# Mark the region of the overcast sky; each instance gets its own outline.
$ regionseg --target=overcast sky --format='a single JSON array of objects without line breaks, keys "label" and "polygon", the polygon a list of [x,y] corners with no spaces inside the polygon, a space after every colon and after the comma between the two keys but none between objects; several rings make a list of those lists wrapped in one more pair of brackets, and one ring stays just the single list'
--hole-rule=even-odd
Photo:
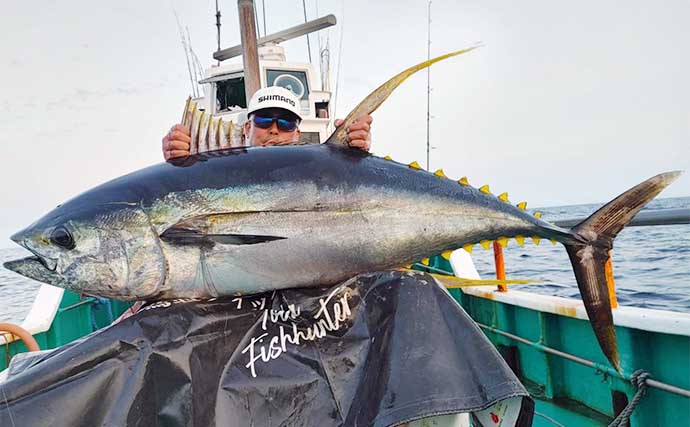
[{"label": "overcast sky", "polygon": [[[661,171],[690,168],[690,56],[688,52],[690,4],[687,0],[645,1],[451,1],[432,2],[432,56],[483,42],[483,48],[432,67],[432,169],[443,168],[449,177],[468,176],[472,185],[490,184],[493,193],[508,191],[512,201],[526,200],[532,207],[607,201],[627,188]],[[67,0],[59,2],[5,2],[0,20],[3,36],[0,40],[0,141],[6,155],[0,173],[1,198],[0,247],[11,246],[7,236],[32,222],[60,202],[107,180],[162,160],[159,140],[180,117],[184,102],[191,89],[173,8],[189,29],[194,49],[204,65],[209,65],[216,46],[215,1],[105,2]],[[330,40],[333,76],[340,70],[337,116],[342,117],[369,92],[398,71],[427,58],[427,2],[422,0],[384,1],[306,1],[310,20],[331,12],[337,16],[338,26],[320,33],[323,42]],[[426,73],[421,73],[402,85],[374,115],[372,152],[406,162],[417,160],[424,166],[426,154]],[[301,0],[266,0],[268,34],[304,22]],[[223,48],[239,43],[237,1],[221,0]],[[284,44],[289,60],[308,61],[305,37]],[[690,196],[690,178],[687,173],[661,197]],[[312,56],[317,57],[317,36],[312,36]]]}]

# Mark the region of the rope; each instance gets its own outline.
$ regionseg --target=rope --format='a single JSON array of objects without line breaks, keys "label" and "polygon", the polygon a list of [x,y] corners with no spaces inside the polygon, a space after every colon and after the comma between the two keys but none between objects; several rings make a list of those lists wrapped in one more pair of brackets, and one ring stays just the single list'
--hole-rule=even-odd
[{"label": "rope", "polygon": [[430,270],[431,271],[441,274],[454,277],[455,275],[454,273],[441,269],[420,263],[415,263],[413,266]]},{"label": "rope", "polygon": [[550,422],[555,425],[559,427],[567,427],[554,419],[544,414],[537,411],[534,411],[534,415],[539,416]]},{"label": "rope", "polygon": [[647,389],[646,379],[650,378],[650,374],[641,369],[634,372],[631,377],[631,382],[637,389],[637,390],[633,398],[623,410],[613,421],[608,427],[621,427],[625,426],[635,408],[645,394]]}]

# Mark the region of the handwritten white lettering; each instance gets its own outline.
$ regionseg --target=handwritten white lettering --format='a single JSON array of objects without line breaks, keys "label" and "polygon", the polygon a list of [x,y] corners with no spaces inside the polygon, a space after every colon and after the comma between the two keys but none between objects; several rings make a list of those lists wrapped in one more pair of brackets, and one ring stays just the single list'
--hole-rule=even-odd
[{"label": "handwritten white lettering", "polygon": [[[328,332],[333,332],[339,330],[343,324],[352,314],[348,299],[349,293],[345,293],[337,298],[334,297],[343,288],[338,288],[332,292],[325,298],[319,299],[319,308],[312,318],[304,321],[314,321],[305,328],[298,328],[300,321],[301,308],[292,304],[285,309],[268,309],[264,311],[261,327],[265,331],[269,330],[269,323],[278,325],[277,333],[269,338],[269,331],[251,339],[249,344],[242,350],[242,354],[248,353],[249,360],[245,367],[249,369],[252,377],[256,378],[256,362],[262,362],[267,363],[278,358],[287,351],[287,343],[297,346],[304,342],[315,341],[326,336]],[[278,324],[290,321],[290,326]]]}]

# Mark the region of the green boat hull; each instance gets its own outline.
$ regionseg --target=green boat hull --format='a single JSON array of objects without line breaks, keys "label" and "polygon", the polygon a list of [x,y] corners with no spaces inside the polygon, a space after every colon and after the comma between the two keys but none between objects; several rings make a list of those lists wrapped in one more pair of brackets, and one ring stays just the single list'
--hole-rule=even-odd
[{"label": "green boat hull", "polygon": [[[598,346],[588,321],[574,317],[565,308],[563,314],[547,312],[494,300],[495,292],[483,292],[487,295],[473,295],[456,290],[449,291],[478,324],[485,325],[482,329],[508,362],[535,399],[535,411],[534,426],[554,426],[552,419],[567,427],[607,426],[633,398],[637,390],[628,380],[620,378],[609,366]],[[628,379],[638,368],[648,372],[652,379],[684,389],[690,389],[690,336],[686,335],[645,330],[627,326],[615,326],[624,376]],[[690,425],[690,398],[649,386],[630,417],[631,427],[660,425]],[[544,351],[544,346],[596,363],[593,368]],[[506,333],[525,339],[533,344],[521,342],[500,332]]]},{"label": "green boat hull", "polygon": [[[101,300],[91,297],[82,297],[78,294],[65,290],[60,290],[62,296],[49,328],[44,331],[32,333],[41,350],[53,349],[74,341],[110,324],[129,308],[133,303],[108,300]],[[0,371],[6,369],[12,357],[19,353],[27,352],[27,348],[22,341],[16,339],[0,346]]]}]

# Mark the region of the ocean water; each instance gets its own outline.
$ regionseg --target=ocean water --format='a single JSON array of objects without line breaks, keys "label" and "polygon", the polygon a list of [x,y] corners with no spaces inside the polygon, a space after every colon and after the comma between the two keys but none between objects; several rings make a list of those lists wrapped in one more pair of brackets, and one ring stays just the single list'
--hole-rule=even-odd
[{"label": "ocean water", "polygon": [[[682,225],[631,227],[624,229],[615,240],[613,254],[613,266],[618,300],[620,305],[659,309],[690,313],[690,224]],[[521,249],[513,239],[504,251],[507,278],[541,280],[542,284],[514,286],[510,289],[522,289],[541,294],[580,298],[569,259],[563,247],[544,240],[537,246],[528,239]],[[40,284],[0,267],[0,322],[20,323],[28,312]],[[535,209],[543,212],[543,220],[552,220],[588,216],[601,205],[589,204]],[[492,250],[482,250],[477,244],[472,255],[477,268],[483,278],[492,278],[495,274]],[[671,208],[690,207],[690,197],[653,200],[647,207],[648,210]],[[0,249],[0,263],[30,255],[26,250],[18,248]]]},{"label": "ocean water", "polygon": [[[617,298],[620,305],[666,310],[690,313],[690,224],[678,225],[625,227],[614,241],[613,256],[613,270]],[[526,239],[524,247],[519,247],[513,239],[503,251],[507,278],[541,280],[543,284],[510,286],[511,289],[527,290],[540,294],[579,298],[579,293],[569,258],[562,245],[543,240],[536,246],[530,239]],[[563,206],[534,209],[543,212],[543,219],[548,221],[588,216],[599,208],[601,204]],[[483,278],[495,278],[493,250],[484,250],[476,245],[472,256],[477,270]],[[655,199],[647,205],[645,210],[649,210],[690,207],[690,197]]]}]

